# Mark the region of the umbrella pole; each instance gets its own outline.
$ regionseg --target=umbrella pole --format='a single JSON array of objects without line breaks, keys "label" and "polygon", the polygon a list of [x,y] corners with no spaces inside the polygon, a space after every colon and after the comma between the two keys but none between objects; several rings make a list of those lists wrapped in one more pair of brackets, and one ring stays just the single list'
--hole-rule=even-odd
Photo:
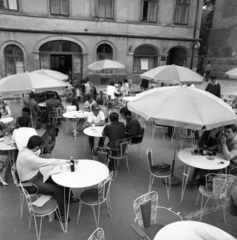
[{"label": "umbrella pole", "polygon": [[[181,183],[180,177],[179,179],[177,176],[173,175],[174,171],[175,163],[177,148],[177,141],[178,141],[176,137],[175,142],[175,146],[172,165],[171,171],[172,169],[171,178],[171,186],[174,187],[179,186]],[[165,178],[161,181],[165,184],[166,184]]]}]

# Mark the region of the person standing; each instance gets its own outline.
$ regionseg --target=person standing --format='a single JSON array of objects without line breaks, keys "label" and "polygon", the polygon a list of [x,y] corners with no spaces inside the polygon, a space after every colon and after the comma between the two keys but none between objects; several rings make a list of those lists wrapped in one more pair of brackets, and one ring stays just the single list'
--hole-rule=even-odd
[{"label": "person standing", "polygon": [[221,96],[221,88],[219,83],[217,83],[216,78],[217,77],[211,77],[211,83],[208,84],[205,90],[206,91],[207,91],[220,98]]},{"label": "person standing", "polygon": [[205,76],[204,80],[208,81],[212,70],[212,65],[211,67],[210,61],[208,61],[206,67],[205,72]]}]

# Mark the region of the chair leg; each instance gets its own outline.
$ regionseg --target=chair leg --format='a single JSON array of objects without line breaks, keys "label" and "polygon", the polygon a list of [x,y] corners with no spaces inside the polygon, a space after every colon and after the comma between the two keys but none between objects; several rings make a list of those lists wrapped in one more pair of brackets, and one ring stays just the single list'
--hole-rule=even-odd
[{"label": "chair leg", "polygon": [[34,216],[35,227],[36,231],[37,240],[40,240],[41,233],[42,223],[42,217],[40,217],[40,223],[39,230],[38,230],[36,217]]},{"label": "chair leg", "polygon": [[61,215],[58,207],[55,212],[56,212],[57,217],[59,220],[60,225],[64,233],[65,233],[65,230],[63,226]]},{"label": "chair leg", "polygon": [[110,217],[112,217],[111,210],[110,212],[109,200],[107,199],[106,201],[109,213]]},{"label": "chair leg", "polygon": [[153,184],[154,178],[155,177],[151,174],[150,173],[149,187],[148,192],[150,192]]},{"label": "chair leg", "polygon": [[127,169],[129,174],[129,166],[128,161],[128,157],[126,157]]},{"label": "chair leg", "polygon": [[152,130],[152,140],[153,140],[156,129],[156,128],[153,127]]},{"label": "chair leg", "polygon": [[[95,211],[95,207],[96,206],[92,205],[94,215],[96,226],[96,228],[98,228],[98,224]],[[99,214],[99,208],[98,210],[98,216]],[[99,204],[98,209],[100,206]]]},{"label": "chair leg", "polygon": [[110,198],[110,194],[108,194],[108,199],[110,208],[112,211],[111,199]]},{"label": "chair leg", "polygon": [[209,198],[207,198],[204,208],[203,205],[203,194],[202,197],[201,210],[200,220],[201,222],[205,209],[208,202]]},{"label": "chair leg", "polygon": [[196,197],[195,207],[196,206],[197,206],[200,196],[200,193],[198,189],[197,199]]},{"label": "chair leg", "polygon": [[165,177],[166,189],[167,193],[167,197],[169,200],[170,188],[171,182],[171,178],[169,175],[168,180],[167,182],[167,177]]},{"label": "chair leg", "polygon": [[29,222],[28,231],[30,231],[31,227],[32,216],[29,212]]},{"label": "chair leg", "polygon": [[78,211],[77,224],[78,224],[81,210],[82,205],[82,201],[79,201],[79,207]]},{"label": "chair leg", "polygon": [[225,224],[227,222],[226,217],[226,199],[225,198],[220,200],[222,200],[222,204],[224,219]]},{"label": "chair leg", "polygon": [[20,219],[22,219],[23,215],[24,201],[24,195],[23,197],[20,193]]}]

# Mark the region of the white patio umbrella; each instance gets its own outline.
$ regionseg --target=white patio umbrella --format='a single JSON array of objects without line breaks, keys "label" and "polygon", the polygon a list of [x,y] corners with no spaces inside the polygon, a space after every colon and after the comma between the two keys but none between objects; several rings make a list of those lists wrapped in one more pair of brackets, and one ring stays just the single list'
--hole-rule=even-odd
[{"label": "white patio umbrella", "polygon": [[232,78],[237,79],[237,68],[233,68],[235,69],[232,69],[226,72],[227,76],[230,78]]},{"label": "white patio umbrella", "polygon": [[98,61],[93,63],[88,66],[88,70],[89,69],[93,71],[98,70],[113,70],[124,69],[125,67],[124,65],[116,61],[112,60],[105,59],[105,60]]},{"label": "white patio umbrella", "polygon": [[60,72],[52,70],[46,69],[39,69],[41,70],[36,70],[30,73],[45,75],[43,76],[48,76],[58,80],[62,80],[63,81],[68,79],[68,76]]},{"label": "white patio umbrella", "polygon": [[197,73],[185,67],[174,65],[166,65],[164,66],[160,66],[156,68],[150,70],[140,75],[141,79],[153,80],[156,82],[163,82],[171,84],[201,84],[203,81],[203,77]]},{"label": "white patio umbrella", "polygon": [[[237,124],[237,116],[227,104],[219,98],[208,92],[195,88],[176,86],[178,87],[165,87],[152,89],[136,95],[136,98],[127,104],[129,110],[141,116],[147,120],[152,119],[156,121],[156,124],[197,130],[202,129],[208,130],[214,128],[230,124]],[[172,169],[172,177],[174,169],[176,150],[176,146],[175,148]]]},{"label": "white patio umbrella", "polygon": [[0,93],[5,95],[8,94],[12,94],[29,93],[33,90],[35,90],[35,92],[43,92],[45,91],[54,89],[55,90],[59,90],[64,88],[68,85],[62,81],[55,79],[51,77],[41,75],[27,72],[23,73],[21,73],[9,76],[9,77],[2,78],[0,81]]}]

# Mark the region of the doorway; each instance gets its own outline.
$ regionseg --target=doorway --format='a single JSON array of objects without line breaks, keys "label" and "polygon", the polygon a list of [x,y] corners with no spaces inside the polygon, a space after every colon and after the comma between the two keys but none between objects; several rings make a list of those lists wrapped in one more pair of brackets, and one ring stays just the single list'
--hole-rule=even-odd
[{"label": "doorway", "polygon": [[51,69],[52,70],[54,70],[60,72],[64,74],[69,75],[70,79],[72,79],[72,55],[50,55]]},{"label": "doorway", "polygon": [[173,64],[181,66],[183,66],[187,67],[187,51],[183,48],[179,47],[175,47],[171,49],[170,49],[168,53],[167,64],[167,65],[171,65]]}]

